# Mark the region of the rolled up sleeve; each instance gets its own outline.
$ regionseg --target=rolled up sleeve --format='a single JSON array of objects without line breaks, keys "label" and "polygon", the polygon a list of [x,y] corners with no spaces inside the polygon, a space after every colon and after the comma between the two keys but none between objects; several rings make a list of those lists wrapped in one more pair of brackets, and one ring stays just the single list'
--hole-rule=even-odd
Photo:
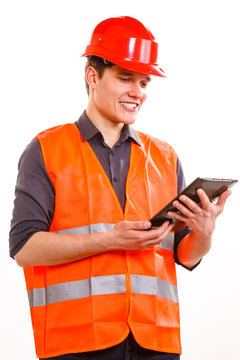
[{"label": "rolled up sleeve", "polygon": [[17,253],[25,244],[34,233],[41,231],[48,231],[53,217],[55,197],[54,188],[45,168],[40,145],[38,139],[34,139],[27,147],[19,160],[17,181],[15,189],[15,197],[9,239],[10,256],[13,258]]}]

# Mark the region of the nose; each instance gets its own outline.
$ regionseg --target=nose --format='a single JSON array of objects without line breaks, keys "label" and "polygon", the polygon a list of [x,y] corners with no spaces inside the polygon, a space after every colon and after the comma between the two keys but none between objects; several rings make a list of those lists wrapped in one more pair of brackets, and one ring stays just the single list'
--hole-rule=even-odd
[{"label": "nose", "polygon": [[140,83],[136,82],[135,82],[133,83],[132,83],[130,88],[128,92],[128,95],[131,97],[140,99],[143,98],[145,93],[144,94],[144,89]]}]

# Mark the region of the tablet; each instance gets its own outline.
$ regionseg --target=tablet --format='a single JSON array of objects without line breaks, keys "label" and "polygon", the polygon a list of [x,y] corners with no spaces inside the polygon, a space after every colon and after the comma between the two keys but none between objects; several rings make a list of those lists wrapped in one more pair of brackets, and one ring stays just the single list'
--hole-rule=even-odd
[{"label": "tablet", "polygon": [[211,202],[212,201],[221,195],[224,191],[228,189],[235,184],[239,180],[230,179],[208,178],[204,178],[198,177],[177,196],[168,204],[154,216],[149,220],[152,224],[152,228],[159,227],[167,220],[171,222],[178,222],[177,220],[170,217],[167,214],[169,211],[178,212],[180,211],[172,205],[175,200],[177,200],[180,202],[179,198],[181,195],[185,195],[190,198],[198,204],[200,200],[197,194],[196,190],[200,188],[203,189],[208,196]]}]

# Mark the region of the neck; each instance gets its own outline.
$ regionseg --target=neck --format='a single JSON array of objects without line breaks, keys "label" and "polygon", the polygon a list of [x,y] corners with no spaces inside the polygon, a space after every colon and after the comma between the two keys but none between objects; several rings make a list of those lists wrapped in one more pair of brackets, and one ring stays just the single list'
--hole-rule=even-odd
[{"label": "neck", "polygon": [[105,117],[100,113],[92,109],[91,106],[88,106],[86,111],[87,115],[92,122],[102,134],[104,138],[105,143],[111,148],[113,147],[115,143],[119,140],[124,124],[122,123],[118,123],[110,120]]}]

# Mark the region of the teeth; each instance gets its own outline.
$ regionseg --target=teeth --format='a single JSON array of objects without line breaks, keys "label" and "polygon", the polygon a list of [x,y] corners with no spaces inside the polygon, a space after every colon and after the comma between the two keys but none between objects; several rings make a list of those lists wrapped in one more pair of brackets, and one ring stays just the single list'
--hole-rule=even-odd
[{"label": "teeth", "polygon": [[139,105],[133,103],[129,103],[121,102],[122,105],[129,108],[134,109]]}]

